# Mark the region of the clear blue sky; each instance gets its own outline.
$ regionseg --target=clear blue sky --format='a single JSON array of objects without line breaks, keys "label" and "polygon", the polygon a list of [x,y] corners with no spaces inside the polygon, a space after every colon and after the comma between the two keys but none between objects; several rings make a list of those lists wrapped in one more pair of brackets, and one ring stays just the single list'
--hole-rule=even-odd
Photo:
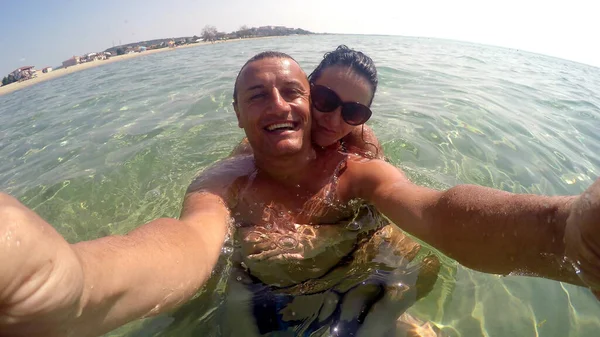
[{"label": "clear blue sky", "polygon": [[393,1],[373,0],[348,0],[342,1],[320,0],[121,0],[101,0],[97,1],[79,0],[0,0],[0,72],[2,76],[20,66],[33,65],[39,69],[45,66],[55,66],[71,56],[106,49],[114,44],[134,42],[142,40],[199,34],[206,24],[215,25],[219,30],[229,32],[237,29],[241,26],[282,25],[295,28],[302,28],[317,32],[377,34],[436,37],[481,43],[525,50],[600,66],[600,46],[597,35],[600,1],[594,0],[555,1],[551,0],[505,0],[501,1],[461,0],[397,0]]}]

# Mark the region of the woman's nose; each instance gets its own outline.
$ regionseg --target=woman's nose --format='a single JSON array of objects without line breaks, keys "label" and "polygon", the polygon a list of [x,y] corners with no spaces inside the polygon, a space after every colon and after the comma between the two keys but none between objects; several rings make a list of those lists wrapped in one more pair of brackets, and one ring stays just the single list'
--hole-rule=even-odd
[{"label": "woman's nose", "polygon": [[332,129],[336,129],[340,127],[343,121],[341,117],[341,107],[339,107],[332,111],[327,113],[323,113],[322,119],[326,122],[327,126],[331,128]]}]

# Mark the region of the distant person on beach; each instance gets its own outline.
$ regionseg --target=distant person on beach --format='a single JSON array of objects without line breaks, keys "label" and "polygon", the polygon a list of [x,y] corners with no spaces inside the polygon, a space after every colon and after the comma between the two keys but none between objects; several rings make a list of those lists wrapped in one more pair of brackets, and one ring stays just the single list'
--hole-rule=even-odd
[{"label": "distant person on beach", "polygon": [[[306,263],[306,252],[313,249],[302,237],[303,231],[331,230],[328,225],[351,217],[366,203],[371,204],[396,224],[466,266],[486,273],[505,274],[515,271],[600,289],[600,179],[580,196],[552,197],[514,194],[474,185],[460,185],[445,191],[437,191],[411,184],[397,168],[379,159],[368,160],[330,148],[315,148],[311,143],[310,85],[299,65],[286,54],[267,52],[255,56],[242,67],[236,86],[235,110],[239,125],[243,128],[254,151],[254,155],[236,156],[217,163],[200,174],[188,188],[179,219],[157,219],[139,227],[126,236],[112,236],[70,245],[46,222],[11,196],[0,194],[0,332],[12,336],[88,336],[99,335],[134,319],[168,311],[190,299],[211,275],[232,220],[243,230],[257,232],[245,246],[247,255],[260,255],[271,243],[262,234],[277,238],[277,243],[290,249],[287,258],[300,264]],[[317,247],[313,259],[328,258],[348,246],[348,236],[331,237],[327,247]],[[262,255],[262,262],[272,257],[267,253]],[[320,271],[306,269],[314,275]],[[254,266],[260,269],[260,259]]]}]

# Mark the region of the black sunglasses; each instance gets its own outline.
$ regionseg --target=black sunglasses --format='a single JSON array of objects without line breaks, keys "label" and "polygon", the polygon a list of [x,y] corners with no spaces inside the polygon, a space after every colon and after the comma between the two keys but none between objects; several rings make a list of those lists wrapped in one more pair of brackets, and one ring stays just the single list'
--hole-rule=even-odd
[{"label": "black sunglasses", "polygon": [[343,102],[333,90],[323,85],[311,85],[311,95],[312,105],[318,110],[325,113],[334,111],[337,107],[342,106],[341,113],[343,119],[347,124],[355,126],[363,124],[368,121],[372,114],[370,108],[358,102]]}]

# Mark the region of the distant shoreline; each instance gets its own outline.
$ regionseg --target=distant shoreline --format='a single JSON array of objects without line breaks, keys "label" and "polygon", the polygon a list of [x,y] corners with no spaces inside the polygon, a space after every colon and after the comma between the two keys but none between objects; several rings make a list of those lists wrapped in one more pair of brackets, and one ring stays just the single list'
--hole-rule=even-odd
[{"label": "distant shoreline", "polygon": [[[211,44],[211,42],[200,42],[198,43],[191,44],[170,48],[165,48],[148,50],[140,53],[125,54],[111,57],[106,60],[100,60],[78,64],[67,68],[62,68],[46,73],[42,73],[40,69],[36,73],[37,77],[25,81],[13,83],[0,87],[0,96],[14,92],[49,80],[57,78],[76,72],[112,63],[152,54],[177,50]],[[224,43],[249,40],[282,37],[284,36],[269,36],[267,37],[259,37],[243,39],[235,39],[216,41],[213,43]]]}]

